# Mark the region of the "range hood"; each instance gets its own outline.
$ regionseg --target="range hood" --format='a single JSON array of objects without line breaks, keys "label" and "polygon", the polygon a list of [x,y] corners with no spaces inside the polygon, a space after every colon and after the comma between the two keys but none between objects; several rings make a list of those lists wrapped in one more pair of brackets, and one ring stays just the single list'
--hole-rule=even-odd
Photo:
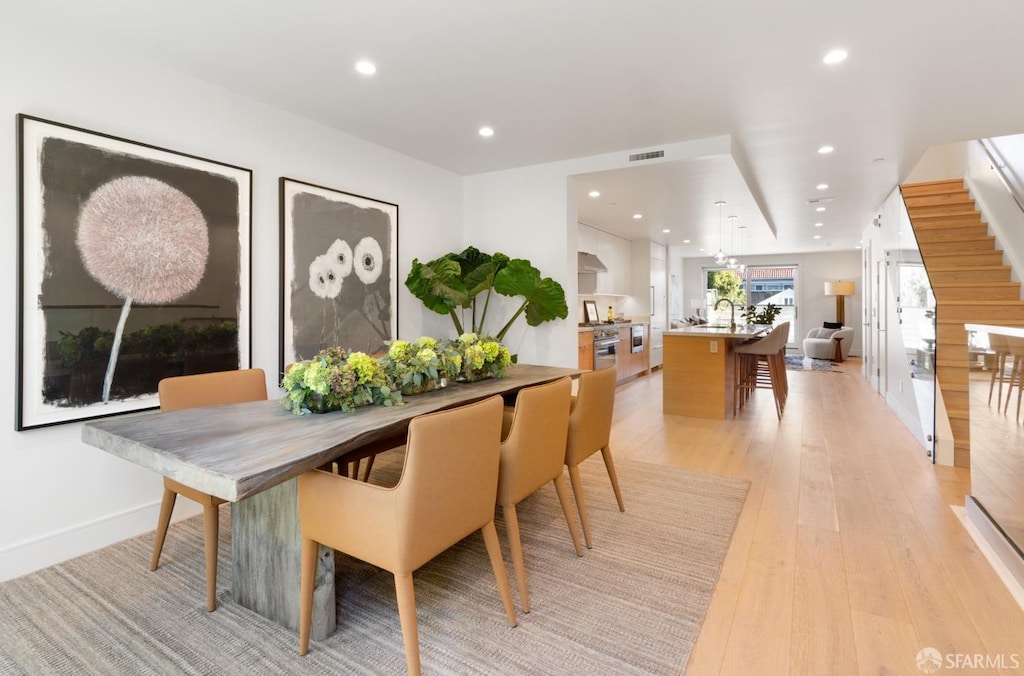
[{"label": "range hood", "polygon": [[607,272],[607,268],[597,256],[591,253],[580,251],[578,253],[578,273],[597,272]]}]

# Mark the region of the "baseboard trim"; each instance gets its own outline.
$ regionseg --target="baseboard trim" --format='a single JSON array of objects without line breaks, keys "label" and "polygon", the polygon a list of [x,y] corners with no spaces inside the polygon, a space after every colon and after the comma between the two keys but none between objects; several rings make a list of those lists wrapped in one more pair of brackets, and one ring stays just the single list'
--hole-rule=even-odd
[{"label": "baseboard trim", "polygon": [[980,503],[972,496],[966,496],[964,508],[953,507],[954,511],[964,524],[966,528],[1018,604],[1024,610],[1024,558],[1018,548],[1009,539]]},{"label": "baseboard trim", "polygon": [[[0,582],[18,577],[155,529],[159,513],[160,501],[156,500],[137,507],[11,545],[0,550]],[[178,500],[171,520],[176,521],[201,513],[201,507],[189,500]]]}]

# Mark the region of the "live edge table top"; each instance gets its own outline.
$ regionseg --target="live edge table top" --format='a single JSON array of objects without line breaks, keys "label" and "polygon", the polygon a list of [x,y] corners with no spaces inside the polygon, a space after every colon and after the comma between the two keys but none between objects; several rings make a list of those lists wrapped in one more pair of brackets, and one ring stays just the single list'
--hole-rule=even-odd
[{"label": "live edge table top", "polygon": [[454,383],[443,389],[406,398],[403,407],[365,406],[353,411],[297,416],[285,409],[279,400],[131,415],[86,423],[81,431],[83,442],[155,471],[174,480],[233,503],[288,480],[368,443],[404,433],[413,417],[464,404],[568,376],[579,376],[579,369],[519,364],[511,367],[506,378],[484,380],[468,384]]}]

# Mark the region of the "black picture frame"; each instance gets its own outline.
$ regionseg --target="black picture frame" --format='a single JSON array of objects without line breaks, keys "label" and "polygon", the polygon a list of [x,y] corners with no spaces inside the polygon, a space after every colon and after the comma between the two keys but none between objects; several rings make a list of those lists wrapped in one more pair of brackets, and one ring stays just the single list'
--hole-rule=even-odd
[{"label": "black picture frame", "polygon": [[387,351],[386,342],[396,338],[398,322],[398,276],[399,208],[397,204],[286,177],[280,177],[281,277],[280,322],[280,370],[300,359],[307,359],[326,347],[338,347],[375,354]]},{"label": "black picture frame", "polygon": [[158,407],[157,384],[162,377],[248,367],[251,362],[251,252],[252,170],[21,113],[17,117],[18,179],[18,328],[15,429],[25,430]]},{"label": "black picture frame", "polygon": [[584,300],[584,307],[585,323],[596,323],[600,321],[596,304],[596,301],[590,300]]}]

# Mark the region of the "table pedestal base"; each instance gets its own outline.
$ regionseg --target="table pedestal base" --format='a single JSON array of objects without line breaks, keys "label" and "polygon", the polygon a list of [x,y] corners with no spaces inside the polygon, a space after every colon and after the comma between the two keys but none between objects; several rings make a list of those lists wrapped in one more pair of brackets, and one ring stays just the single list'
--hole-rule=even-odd
[{"label": "table pedestal base", "polygon": [[[297,479],[293,479],[231,505],[232,533],[233,596],[239,604],[298,633],[299,618],[301,555],[301,533],[299,524],[297,498]],[[320,546],[315,583],[311,639],[321,640],[332,634],[336,627],[335,569],[332,549]]]}]

